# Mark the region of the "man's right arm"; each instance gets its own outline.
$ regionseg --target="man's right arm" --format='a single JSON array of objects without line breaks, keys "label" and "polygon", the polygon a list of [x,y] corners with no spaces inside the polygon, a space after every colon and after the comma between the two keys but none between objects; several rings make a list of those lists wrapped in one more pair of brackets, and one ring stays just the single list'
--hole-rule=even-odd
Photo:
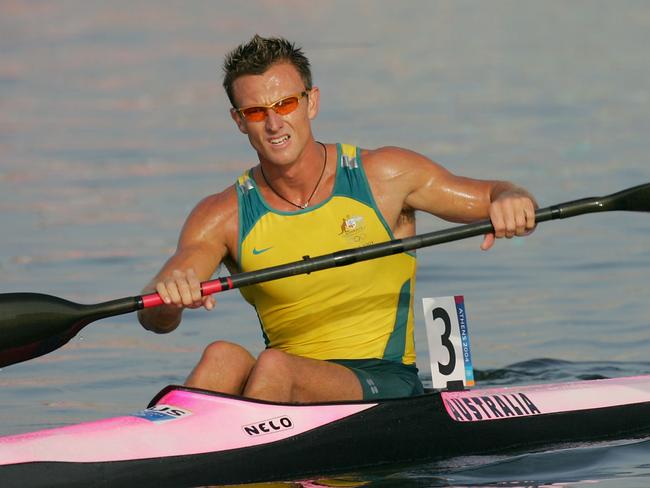
[{"label": "man's right arm", "polygon": [[183,226],[176,251],[143,290],[143,294],[157,292],[162,298],[164,305],[138,311],[138,319],[144,328],[159,333],[172,332],[180,323],[184,308],[197,308],[202,306],[209,310],[215,306],[215,300],[212,296],[201,297],[200,282],[210,279],[221,262],[229,253],[229,243],[236,230],[237,221],[236,217],[237,207],[228,190],[226,192],[206,198],[196,206]]}]

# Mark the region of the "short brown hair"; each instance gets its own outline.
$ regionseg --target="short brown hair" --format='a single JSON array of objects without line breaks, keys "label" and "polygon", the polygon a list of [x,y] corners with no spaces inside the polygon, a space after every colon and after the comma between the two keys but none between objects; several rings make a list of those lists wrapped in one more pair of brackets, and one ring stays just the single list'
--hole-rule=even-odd
[{"label": "short brown hair", "polygon": [[248,43],[240,45],[226,55],[223,65],[224,76],[223,85],[231,104],[235,107],[233,92],[233,84],[236,79],[245,75],[259,75],[264,73],[274,64],[281,62],[287,62],[293,65],[299,73],[307,90],[312,89],[312,78],[309,61],[300,48],[283,38],[265,38],[256,34]]}]

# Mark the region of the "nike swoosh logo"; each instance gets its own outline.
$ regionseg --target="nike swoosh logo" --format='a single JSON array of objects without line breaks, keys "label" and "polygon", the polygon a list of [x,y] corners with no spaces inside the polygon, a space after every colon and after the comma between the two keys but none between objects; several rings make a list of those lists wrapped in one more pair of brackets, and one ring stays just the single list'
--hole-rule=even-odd
[{"label": "nike swoosh logo", "polygon": [[264,248],[259,250],[255,248],[253,248],[253,251],[252,251],[254,255],[258,255],[263,253],[271,249],[274,246],[269,246],[271,247]]}]

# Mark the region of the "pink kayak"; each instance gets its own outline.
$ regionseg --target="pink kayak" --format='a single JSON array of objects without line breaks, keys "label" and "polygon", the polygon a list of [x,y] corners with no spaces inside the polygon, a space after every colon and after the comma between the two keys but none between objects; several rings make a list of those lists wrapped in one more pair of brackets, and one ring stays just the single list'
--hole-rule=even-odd
[{"label": "pink kayak", "polygon": [[650,376],[634,377],[553,384],[426,393],[422,396],[371,402],[348,402],[300,405],[271,403],[177,386],[166,387],[152,401],[147,409],[125,416],[0,438],[0,487],[138,486],[173,487],[283,480],[337,473],[396,463],[413,463],[462,455],[481,454],[536,448],[546,445],[643,436],[650,435]]}]

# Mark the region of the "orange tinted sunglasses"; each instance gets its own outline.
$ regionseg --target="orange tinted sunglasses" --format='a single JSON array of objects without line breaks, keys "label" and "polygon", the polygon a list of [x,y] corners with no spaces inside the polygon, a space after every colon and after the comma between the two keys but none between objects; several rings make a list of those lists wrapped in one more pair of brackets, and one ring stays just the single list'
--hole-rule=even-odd
[{"label": "orange tinted sunglasses", "polygon": [[302,93],[286,96],[268,105],[259,105],[233,109],[243,118],[248,121],[256,122],[260,122],[266,119],[268,110],[271,109],[279,115],[288,115],[297,109],[299,104],[300,99],[308,95],[307,91],[300,92]]}]

